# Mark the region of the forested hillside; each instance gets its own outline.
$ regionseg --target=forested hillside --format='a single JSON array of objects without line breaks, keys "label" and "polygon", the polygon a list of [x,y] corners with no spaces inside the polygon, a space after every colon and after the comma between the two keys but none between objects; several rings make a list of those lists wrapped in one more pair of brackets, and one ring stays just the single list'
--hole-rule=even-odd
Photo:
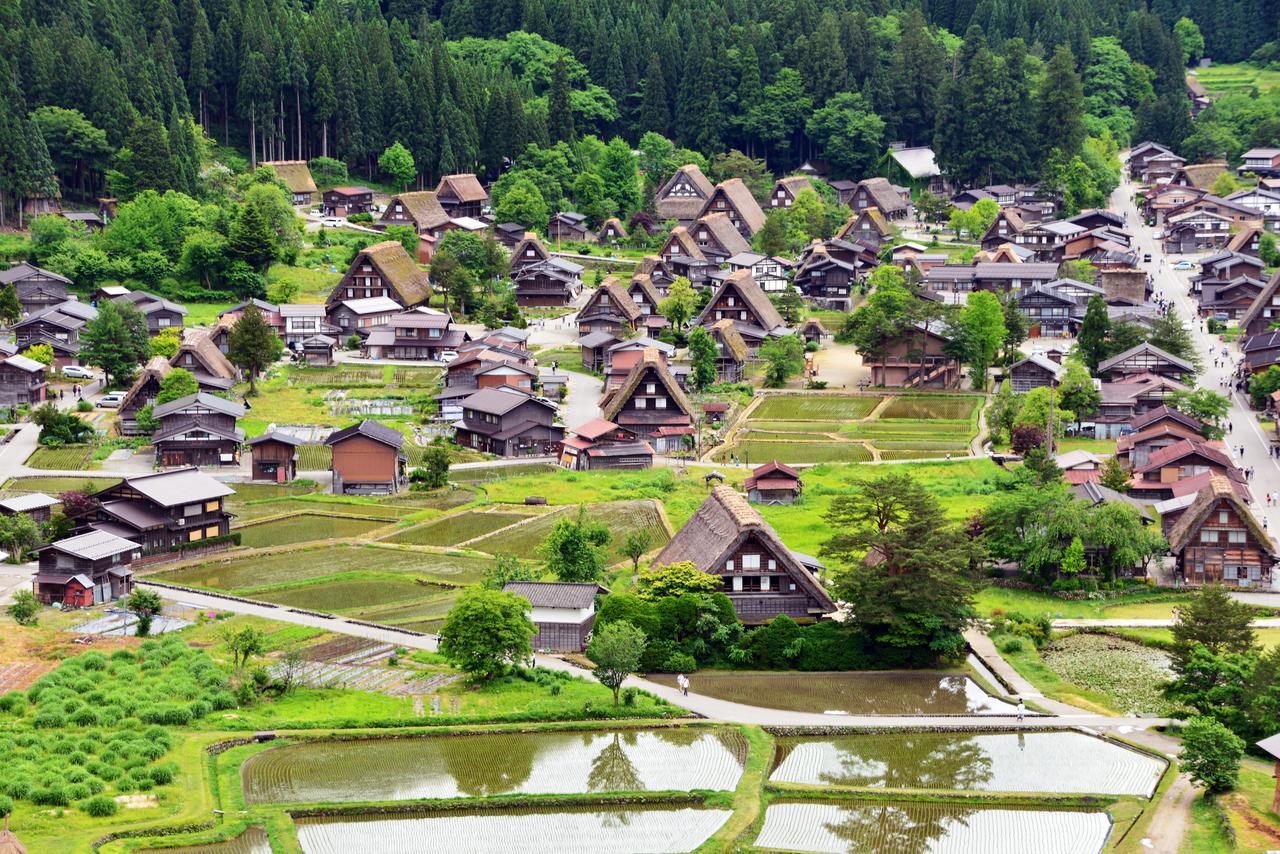
[{"label": "forested hillside", "polygon": [[[397,140],[412,153],[421,186],[450,171],[478,171],[492,179],[531,142],[544,147],[590,134],[635,143],[648,131],[708,156],[736,148],[781,173],[814,156],[829,160],[836,175],[863,177],[891,140],[934,145],[942,166],[962,181],[1005,181],[1063,174],[1094,136],[1106,148],[1145,136],[1176,145],[1193,132],[1183,83],[1185,63],[1203,54],[1226,60],[1274,54],[1280,0],[1159,2],[1149,12],[1115,0],[1007,2],[1003,0],[945,0],[927,9],[887,2],[692,0],[682,3],[610,0],[414,0],[290,2],[286,0],[5,0],[0,3],[0,187],[10,215],[20,197],[51,195],[56,174],[65,198],[91,199],[104,192],[125,198],[145,188],[175,188],[197,196],[209,161],[202,135],[261,159],[341,158],[358,174],[374,176],[379,155]],[[1199,145],[1231,157],[1251,143],[1214,129]]]}]

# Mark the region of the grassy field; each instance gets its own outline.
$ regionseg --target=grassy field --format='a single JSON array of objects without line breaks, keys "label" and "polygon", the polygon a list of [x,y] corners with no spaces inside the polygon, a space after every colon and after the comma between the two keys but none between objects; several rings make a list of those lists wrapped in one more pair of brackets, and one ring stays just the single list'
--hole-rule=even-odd
[{"label": "grassy field", "polygon": [[979,613],[984,616],[1013,613],[1033,617],[1043,614],[1053,619],[1097,619],[1104,618],[1157,619],[1171,618],[1173,609],[1191,598],[1191,594],[1175,593],[1154,590],[1112,599],[1070,600],[1034,591],[988,586],[978,592],[975,605]]},{"label": "grassy field", "polygon": [[324,539],[357,537],[387,525],[385,521],[304,513],[289,517],[253,525],[240,529],[242,546],[252,548],[286,545]]},{"label": "grassy field", "polygon": [[1217,95],[1247,92],[1256,87],[1261,92],[1266,92],[1280,86],[1280,70],[1262,68],[1246,63],[1232,63],[1230,64],[1216,64],[1206,68],[1199,68],[1195,74],[1211,95]]},{"label": "grassy field", "polygon": [[491,533],[509,525],[528,520],[531,516],[521,513],[468,511],[404,530],[388,538],[387,541],[400,544],[444,546],[455,545]]},{"label": "grassy field", "polygon": [[479,557],[353,545],[339,545],[320,548],[288,551],[271,555],[250,555],[222,562],[211,562],[159,574],[156,580],[177,584],[231,591],[243,591],[317,579],[346,572],[365,571],[418,574],[430,580],[438,580],[453,584],[467,584],[478,580],[491,561]]},{"label": "grassy field", "polygon": [[347,516],[375,517],[393,521],[418,512],[418,508],[407,505],[396,505],[385,503],[359,503],[349,500],[326,500],[322,496],[313,498],[281,499],[261,501],[237,507],[232,510],[237,516],[237,523],[241,525],[256,519],[300,513],[332,513]]},{"label": "grassy field", "polygon": [[68,470],[89,469],[94,447],[87,445],[77,445],[58,448],[52,448],[40,447],[35,450],[25,463],[30,467],[40,469]]},{"label": "grassy field", "polygon": [[202,303],[184,302],[183,305],[188,309],[188,313],[184,320],[184,326],[188,327],[205,326],[210,326],[217,322],[218,314],[232,307],[235,303]]}]

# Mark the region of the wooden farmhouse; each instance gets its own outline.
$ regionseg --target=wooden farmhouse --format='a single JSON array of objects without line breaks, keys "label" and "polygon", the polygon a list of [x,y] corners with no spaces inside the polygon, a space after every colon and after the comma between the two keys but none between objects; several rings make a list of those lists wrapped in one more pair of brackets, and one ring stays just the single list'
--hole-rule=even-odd
[{"label": "wooden farmhouse", "polygon": [[470,338],[463,328],[453,326],[451,316],[439,311],[424,311],[420,309],[395,314],[384,324],[372,330],[362,347],[371,359],[438,360],[447,352],[453,352]]},{"label": "wooden farmhouse", "polygon": [[662,262],[673,278],[682,276],[686,278],[696,287],[705,285],[718,265],[706,256],[688,228],[684,226],[677,226],[672,231],[659,251]]},{"label": "wooden farmhouse", "polygon": [[12,285],[24,314],[29,314],[44,308],[60,304],[68,300],[68,288],[71,283],[69,279],[26,262],[20,262],[0,273],[0,286]]},{"label": "wooden farmhouse", "polygon": [[812,183],[807,176],[797,175],[779,179],[775,183],[769,197],[769,208],[790,208],[801,191],[814,189]]},{"label": "wooden farmhouse", "polygon": [[881,354],[864,354],[864,361],[871,369],[872,384],[878,386],[909,388],[938,388],[949,389],[958,387],[961,376],[961,364],[957,358],[948,354],[946,349],[951,339],[944,333],[942,323],[927,324],[916,323],[901,336],[887,341]]},{"label": "wooden farmhouse", "polygon": [[628,233],[620,220],[616,217],[609,217],[603,224],[596,235],[597,241],[603,245],[617,245],[624,241],[628,238]]},{"label": "wooden farmhouse", "polygon": [[1007,369],[1006,374],[1014,393],[1024,393],[1040,387],[1057,386],[1065,370],[1064,366],[1042,355],[1035,354],[1016,362]]},{"label": "wooden farmhouse", "polygon": [[510,273],[515,289],[517,303],[522,306],[538,306],[569,305],[582,290],[581,274],[583,267],[565,259],[551,256],[535,233],[529,231],[512,252]]},{"label": "wooden farmhouse", "polygon": [[537,630],[532,640],[532,648],[537,652],[576,653],[585,650],[595,619],[595,602],[597,596],[607,594],[608,590],[596,584],[560,582],[509,582],[504,587],[504,592],[512,593],[529,601],[529,617]]},{"label": "wooden farmhouse", "polygon": [[695,222],[689,229],[691,236],[705,258],[712,264],[716,266],[727,263],[729,258],[751,251],[750,241],[740,233],[726,213],[707,214]]},{"label": "wooden farmhouse", "polygon": [[603,332],[614,336],[616,340],[624,339],[637,331],[644,315],[641,308],[617,279],[609,277],[591,294],[586,303],[578,312],[577,319],[579,334],[585,336],[595,332]]},{"label": "wooden farmhouse", "polygon": [[307,162],[303,160],[283,160],[279,161],[262,161],[260,165],[271,167],[275,172],[278,178],[284,182],[290,194],[292,204],[296,206],[309,206],[315,202],[318,189],[315,183]]},{"label": "wooden farmhouse", "polygon": [[490,197],[474,173],[460,173],[442,176],[435,190],[437,201],[444,209],[450,218],[460,218],[464,217],[479,218]]},{"label": "wooden farmhouse", "polygon": [[146,320],[149,335],[154,336],[169,328],[182,328],[188,311],[184,306],[162,297],[143,291],[132,291],[124,295],[114,298],[117,303],[131,302]]},{"label": "wooden farmhouse", "polygon": [[1195,370],[1193,365],[1149,343],[1145,342],[1098,364],[1097,376],[1105,382],[1122,380],[1126,376],[1150,373],[1178,380],[1185,376],[1194,374]]},{"label": "wooden farmhouse", "polygon": [[36,492],[23,494],[0,500],[0,515],[13,516],[21,513],[29,516],[37,523],[49,522],[52,517],[52,508],[59,503],[57,499],[43,493]]},{"label": "wooden farmhouse", "polygon": [[97,317],[98,311],[92,306],[72,299],[58,305],[45,307],[30,313],[12,326],[14,340],[20,350],[39,344],[49,344],[53,352],[53,368],[79,364],[80,334],[87,323]]},{"label": "wooden farmhouse", "polygon": [[559,461],[560,465],[571,470],[639,469],[652,467],[654,451],[648,442],[639,439],[634,432],[604,419],[594,419],[573,429],[563,441]]},{"label": "wooden farmhouse", "polygon": [[43,547],[39,553],[39,568],[32,582],[34,595],[43,604],[74,608],[98,605],[127,596],[132,589],[133,573],[130,564],[142,555],[140,544],[104,531],[90,531]]},{"label": "wooden farmhouse", "polygon": [[879,262],[874,252],[860,242],[851,243],[845,240],[838,239],[827,241],[815,241],[803,250],[793,278],[794,287],[815,307],[844,311],[850,310],[853,290]]},{"label": "wooden farmhouse", "polygon": [[1208,486],[1199,492],[1193,504],[1181,515],[1168,535],[1168,541],[1176,562],[1176,572],[1187,584],[1219,583],[1231,587],[1269,588],[1272,568],[1278,559],[1273,539],[1224,476],[1210,477]]},{"label": "wooden farmhouse", "polygon": [[731,178],[716,186],[699,213],[697,219],[724,212],[730,221],[743,237],[749,240],[764,224],[765,214],[741,178]]},{"label": "wooden farmhouse", "polygon": [[430,286],[427,273],[418,267],[400,242],[388,240],[368,246],[359,252],[338,284],[329,294],[325,303],[326,313],[343,301],[379,297],[390,298],[407,310],[427,301],[430,295]]},{"label": "wooden farmhouse", "polygon": [[552,215],[547,226],[547,240],[584,242],[594,239],[594,234],[588,226],[585,215],[571,211],[561,211]]},{"label": "wooden farmhouse", "polygon": [[346,217],[362,213],[369,213],[373,210],[374,191],[369,187],[361,186],[348,186],[332,188],[323,192],[322,199],[323,215],[333,217]]},{"label": "wooden farmhouse", "polygon": [[367,338],[375,328],[384,326],[395,316],[405,311],[404,307],[395,299],[385,296],[343,300],[329,307],[324,320],[337,334],[348,336],[354,333],[362,338]]},{"label": "wooden farmhouse", "polygon": [[293,435],[272,430],[248,441],[252,462],[252,479],[277,483],[293,482],[297,475],[298,448],[304,443],[301,439]]},{"label": "wooden farmhouse", "polygon": [[24,405],[37,406],[45,402],[47,395],[47,369],[44,364],[19,354],[12,354],[0,358],[0,407],[13,408]]},{"label": "wooden farmhouse", "polygon": [[334,494],[393,494],[400,491],[407,483],[407,453],[403,450],[404,437],[401,432],[370,419],[366,419],[330,434],[324,441],[333,451],[332,473]]},{"label": "wooden farmhouse", "polygon": [[143,556],[171,552],[209,539],[224,537],[230,533],[231,514],[225,509],[224,498],[235,493],[233,489],[193,467],[128,477],[120,483],[94,494],[97,506],[75,518],[78,531],[83,533],[90,529],[110,533],[140,544]]},{"label": "wooden farmhouse", "polygon": [[754,469],[744,482],[749,503],[758,504],[791,504],[800,498],[803,488],[803,482],[797,470],[775,460]]},{"label": "wooden farmhouse", "polygon": [[1132,470],[1145,468],[1154,454],[1183,440],[1198,442],[1203,440],[1200,422],[1166,406],[1162,406],[1135,418],[1131,423],[1135,431],[1117,438],[1116,457]]},{"label": "wooden farmhouse", "polygon": [[745,366],[752,356],[751,350],[739,332],[732,319],[726,318],[712,324],[709,330],[718,352],[716,360],[717,382],[724,383],[737,383],[743,378]]},{"label": "wooden farmhouse", "polygon": [[782,542],[777,533],[746,500],[729,486],[721,484],[714,487],[709,496],[653,561],[655,567],[689,560],[700,570],[721,577],[725,593],[733,603],[739,619],[748,624],[764,624],[782,613],[800,620],[812,620],[834,611],[836,606],[813,573],[822,567],[812,558],[793,552]]},{"label": "wooden farmhouse", "polygon": [[505,384],[498,387],[481,388],[461,401],[462,418],[454,424],[456,442],[459,446],[504,457],[554,454],[564,437],[564,428],[556,424],[557,406],[547,400]]},{"label": "wooden farmhouse", "polygon": [[858,242],[876,251],[894,238],[893,228],[878,207],[868,207],[852,215],[836,235],[837,239],[852,242]]},{"label": "wooden farmhouse", "polygon": [[1280,320],[1280,271],[1272,275],[1253,302],[1240,318],[1238,324],[1245,338],[1271,331],[1272,324]]},{"label": "wooden farmhouse", "polygon": [[1230,237],[1232,226],[1231,218],[1206,210],[1188,210],[1182,213],[1172,214],[1167,217],[1165,225],[1164,247],[1166,252],[1184,254],[1194,253],[1216,249],[1225,245]]},{"label": "wooden farmhouse", "polygon": [[980,239],[981,249],[988,251],[993,251],[1005,243],[1017,243],[1017,238],[1028,226],[1014,209],[1002,209]]},{"label": "wooden farmhouse", "polygon": [[649,442],[657,453],[670,453],[685,449],[685,437],[694,434],[692,405],[668,368],[666,360],[656,348],[646,348],[640,353],[620,386],[607,392],[601,404],[603,418],[633,433],[637,439]]},{"label": "wooden farmhouse", "polygon": [[1254,375],[1264,372],[1273,365],[1280,364],[1280,331],[1272,331],[1249,336],[1241,342],[1241,349],[1245,368]]},{"label": "wooden farmhouse", "polygon": [[185,329],[182,342],[177,351],[170,361],[171,366],[183,368],[193,374],[201,390],[212,391],[228,391],[240,378],[240,372],[218,348],[212,339],[208,329]]},{"label": "wooden farmhouse", "polygon": [[627,288],[628,295],[641,311],[642,316],[649,317],[660,316],[658,307],[661,301],[662,297],[654,285],[652,279],[648,274],[636,273],[632,277]]},{"label": "wooden farmhouse", "polygon": [[726,319],[732,321],[738,332],[753,352],[768,338],[789,334],[790,330],[777,309],[755,282],[748,271],[742,270],[728,274],[693,323],[709,328],[719,321]]},{"label": "wooden farmhouse", "polygon": [[132,436],[140,435],[144,432],[138,423],[138,413],[147,406],[153,406],[159,393],[162,381],[173,369],[169,360],[162,356],[153,356],[146,364],[124,397],[118,410],[120,431],[123,435]]},{"label": "wooden farmhouse", "polygon": [[698,218],[715,188],[696,164],[688,164],[679,168],[656,192],[655,207],[659,220],[673,220],[682,225],[688,225]]},{"label": "wooden farmhouse", "polygon": [[874,177],[860,181],[850,202],[850,206],[856,214],[869,209],[877,210],[885,218],[890,221],[902,220],[907,218],[909,211],[909,205],[901,192],[884,177]]},{"label": "wooden farmhouse", "polygon": [[1163,500],[1187,493],[1185,485],[1189,481],[1197,484],[1194,488],[1197,492],[1201,485],[1194,479],[1212,474],[1221,476],[1243,487],[1243,477],[1232,461],[1223,450],[1201,439],[1180,439],[1149,453],[1145,464],[1134,467],[1130,493],[1136,498]]},{"label": "wooden farmhouse", "polygon": [[406,225],[412,227],[419,236],[425,235],[433,239],[441,236],[451,217],[439,202],[435,191],[424,190],[400,193],[391,197],[378,222],[379,226],[384,228],[393,225]]},{"label": "wooden farmhouse", "polygon": [[239,465],[240,447],[244,440],[244,432],[237,427],[237,420],[245,414],[245,406],[202,391],[155,407],[152,414],[161,424],[152,437],[157,464],[164,467],[183,466]]}]

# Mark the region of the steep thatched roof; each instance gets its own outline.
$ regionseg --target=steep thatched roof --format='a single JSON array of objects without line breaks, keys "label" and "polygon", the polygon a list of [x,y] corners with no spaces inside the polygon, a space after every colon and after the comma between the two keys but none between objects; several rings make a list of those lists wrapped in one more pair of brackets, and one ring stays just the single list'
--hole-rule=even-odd
[{"label": "steep thatched roof", "polygon": [[376,266],[381,276],[399,297],[403,305],[411,308],[424,302],[430,297],[430,288],[428,274],[419,268],[400,242],[390,240],[374,244],[364,249],[353,262],[353,270],[365,257]]},{"label": "steep thatched roof", "polygon": [[737,229],[729,218],[727,213],[716,213],[702,216],[692,228],[705,227],[726,252],[730,256],[750,251],[751,247],[750,243]]},{"label": "steep thatched roof", "polygon": [[742,363],[748,360],[750,356],[750,350],[731,319],[725,318],[713,324],[709,330],[712,335],[723,347],[726,354],[730,356],[738,363]]},{"label": "steep thatched roof", "polygon": [[[681,221],[691,221],[697,218],[706,200],[714,190],[714,186],[697,164],[686,164],[678,169],[662,186],[656,193],[655,208],[660,219],[664,220],[673,219]],[[683,176],[684,180],[696,189],[699,195],[691,196],[666,196]]]},{"label": "steep thatched roof", "polygon": [[160,382],[172,372],[173,368],[168,359],[163,356],[152,356],[122,400],[119,407],[122,411],[128,409],[142,391],[148,381],[153,378]]},{"label": "steep thatched roof", "polygon": [[651,276],[647,273],[637,273],[632,276],[630,284],[628,288],[629,293],[637,290],[641,291],[648,302],[656,312],[658,304],[661,300],[661,296],[653,284]]},{"label": "steep thatched roof", "polygon": [[170,361],[174,367],[181,367],[184,354],[191,353],[205,370],[214,377],[226,380],[233,380],[239,378],[239,372],[213,341],[208,329],[187,329],[178,350]]},{"label": "steep thatched roof", "polygon": [[653,369],[656,378],[663,386],[681,412],[692,419],[693,411],[691,403],[668,369],[665,359],[656,348],[647,348],[633,366],[621,386],[609,395],[602,412],[602,418],[615,422],[618,414],[642,381],[649,369]]},{"label": "steep thatched roof", "polygon": [[628,235],[628,232],[620,220],[616,217],[609,217],[602,225],[600,229],[597,233],[597,239],[602,241],[606,239],[608,235],[608,231],[611,225],[614,232],[619,238],[625,239]]},{"label": "steep thatched roof", "polygon": [[442,177],[437,187],[436,193],[449,192],[461,202],[467,202],[484,201],[488,199],[488,195],[474,173],[462,173],[460,174],[446,175]]},{"label": "steep thatched roof", "polygon": [[715,191],[703,206],[698,215],[703,216],[716,212],[712,205],[716,193],[721,194],[737,212],[739,217],[753,235],[763,226],[765,219],[764,212],[741,178],[731,178],[716,186]]},{"label": "steep thatched roof", "polygon": [[1226,501],[1246,525],[1259,544],[1274,554],[1275,547],[1269,535],[1247,505],[1237,495],[1228,478],[1216,475],[1210,478],[1208,486],[1201,490],[1192,504],[1179,518],[1169,533],[1168,540],[1172,553],[1179,554],[1192,542],[1208,515],[1219,501]]},{"label": "steep thatched roof", "polygon": [[883,237],[889,237],[892,233],[892,227],[879,209],[875,208],[867,208],[851,216],[836,236],[836,239],[850,241],[857,238],[861,223],[865,220],[873,225],[873,230]]},{"label": "steep thatched roof", "polygon": [[763,518],[758,511],[731,487],[722,484],[714,487],[708,497],[668,543],[653,561],[654,566],[690,560],[699,570],[715,572],[744,538],[753,536],[766,547],[784,570],[828,611],[834,610],[834,603],[813,575],[781,540],[777,533]]},{"label": "steep thatched roof", "polygon": [[260,165],[272,167],[276,174],[286,185],[292,193],[317,193],[317,187],[314,181],[307,162],[302,160],[294,160],[292,161],[263,161]]},{"label": "steep thatched roof", "polygon": [[749,269],[736,270],[725,278],[695,322],[698,325],[706,325],[705,321],[711,316],[712,307],[716,305],[725,291],[733,291],[755,316],[765,333],[786,325],[784,320],[772,302],[755,281]]},{"label": "steep thatched roof", "polygon": [[450,217],[440,204],[434,191],[416,191],[401,193],[392,197],[388,203],[381,219],[384,222],[393,222],[389,218],[392,214],[396,204],[401,204],[414,221],[419,231],[441,226],[449,221]]},{"label": "steep thatched roof", "polygon": [[872,201],[882,212],[889,213],[907,209],[907,204],[887,179],[882,177],[872,177],[859,182],[861,187],[865,188]]},{"label": "steep thatched roof", "polygon": [[678,226],[672,230],[668,240],[667,247],[674,243],[678,248],[677,255],[703,262],[707,260],[701,249],[693,239],[687,228],[683,226]]},{"label": "steep thatched roof", "polygon": [[1276,271],[1268,281],[1241,318],[1238,324],[1241,329],[1246,328],[1257,318],[1264,308],[1271,306],[1273,299],[1280,290],[1280,271]]}]

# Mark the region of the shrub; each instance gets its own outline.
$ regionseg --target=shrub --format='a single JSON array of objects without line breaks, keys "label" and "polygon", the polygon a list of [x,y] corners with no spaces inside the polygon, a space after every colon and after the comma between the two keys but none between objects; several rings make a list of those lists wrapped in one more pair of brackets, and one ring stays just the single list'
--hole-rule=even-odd
[{"label": "shrub", "polygon": [[86,705],[78,709],[71,715],[70,720],[78,726],[96,726],[99,722],[99,715],[94,709]]},{"label": "shrub", "polygon": [[1001,646],[1001,651],[1008,654],[1021,653],[1024,648],[1022,640],[1016,637],[1007,639]]},{"label": "shrub", "polygon": [[0,712],[15,714],[21,714],[26,704],[26,697],[20,692],[16,691],[12,691],[0,697]]},{"label": "shrub", "polygon": [[634,706],[637,698],[640,692],[639,689],[632,687],[626,687],[621,692],[621,699],[624,706]]},{"label": "shrub", "polygon": [[79,803],[79,808],[88,815],[95,817],[107,817],[115,815],[119,808],[118,803],[112,798],[102,795],[97,795]]},{"label": "shrub", "polygon": [[13,799],[7,796],[0,795],[0,817],[7,816],[13,812],[15,806]]},{"label": "shrub", "polygon": [[693,656],[682,652],[674,652],[666,659],[661,668],[664,672],[675,673],[691,673],[697,670],[697,663]]},{"label": "shrub", "polygon": [[192,718],[191,710],[187,707],[174,704],[157,704],[140,710],[138,717],[145,723],[176,725],[184,725],[190,722]]},{"label": "shrub", "polygon": [[76,404],[77,411],[82,412],[89,412],[93,410],[93,404],[87,400],[83,399]]},{"label": "shrub", "polygon": [[66,794],[68,799],[72,801],[77,801],[88,797],[92,794],[88,786],[84,783],[74,783],[66,786]]},{"label": "shrub", "polygon": [[7,797],[20,800],[29,797],[32,790],[32,786],[31,781],[23,777],[15,777],[0,784],[0,791]]},{"label": "shrub", "polygon": [[61,785],[56,785],[34,790],[30,794],[30,801],[39,806],[67,806],[71,803],[66,791]]},{"label": "shrub", "polygon": [[64,727],[66,723],[65,716],[60,712],[49,709],[41,709],[34,717],[32,721],[33,725],[38,728],[46,728],[55,729]]},{"label": "shrub", "polygon": [[177,770],[176,766],[171,763],[163,763],[149,769],[149,775],[152,781],[157,785],[165,785],[170,783],[174,780]]}]

